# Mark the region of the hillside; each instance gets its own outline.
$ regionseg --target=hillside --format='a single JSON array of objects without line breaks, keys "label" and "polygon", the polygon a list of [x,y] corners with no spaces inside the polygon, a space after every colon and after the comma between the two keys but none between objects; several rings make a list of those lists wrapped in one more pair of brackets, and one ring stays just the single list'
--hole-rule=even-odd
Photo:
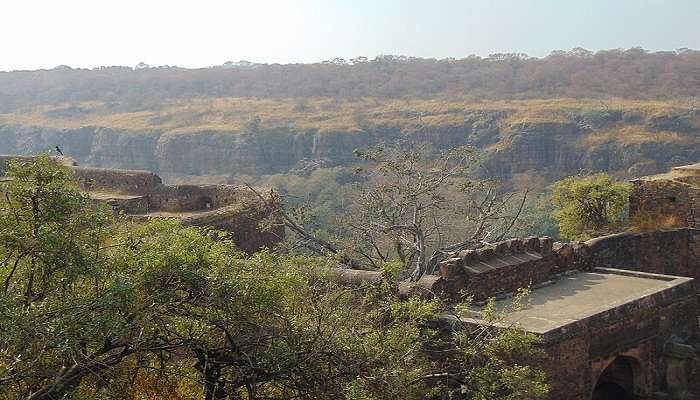
[{"label": "hillside", "polygon": [[428,142],[441,149],[469,143],[484,151],[483,174],[508,178],[533,173],[547,181],[583,170],[605,170],[627,177],[663,171],[668,167],[700,160],[699,140],[700,94],[700,52],[686,49],[667,52],[650,52],[635,48],[592,52],[582,49],[553,52],[545,58],[533,58],[520,54],[494,54],[490,56],[440,60],[395,56],[330,61],[316,64],[255,64],[242,62],[201,69],[169,67],[103,67],[90,70],[61,66],[52,70],[0,72],[0,153],[33,153],[52,150],[57,146],[84,165],[154,170],[169,180],[185,181],[193,176],[212,181],[228,181],[240,174],[252,176],[286,173],[309,163],[328,167],[354,163],[353,149],[403,137]]},{"label": "hillside", "polygon": [[0,153],[33,153],[52,150],[57,146],[84,165],[153,170],[170,180],[179,180],[191,176],[220,176],[219,181],[238,174],[260,175],[287,172],[307,160],[316,160],[327,166],[354,163],[353,149],[403,137],[432,143],[441,149],[471,143],[484,151],[484,174],[504,177],[533,172],[551,179],[585,169],[610,171],[625,176],[635,176],[663,171],[672,166],[700,160],[700,110],[693,100],[567,99],[496,100],[476,102],[472,100],[363,98],[358,100],[333,98],[245,98],[222,97],[163,100],[158,104],[128,111],[102,101],[76,102],[36,106],[0,115]]},{"label": "hillside", "polygon": [[380,56],[371,60],[361,57],[350,60],[337,59],[317,64],[270,64],[230,63],[218,67],[195,69],[172,67],[102,67],[89,70],[60,66],[52,70],[0,72],[0,112],[13,112],[27,107],[64,102],[102,101],[122,110],[133,110],[160,104],[163,99],[191,99],[201,97],[245,97],[268,98],[325,97],[356,99],[366,97],[403,99],[410,98],[467,97],[472,100],[487,99],[590,98],[622,97],[632,99],[669,99],[696,96],[700,91],[700,52],[686,49],[650,53],[640,48],[605,50],[594,53],[578,47],[570,51],[555,51],[545,58],[534,58],[521,54],[493,54],[487,57],[471,56],[459,59],[427,59],[399,56]]}]

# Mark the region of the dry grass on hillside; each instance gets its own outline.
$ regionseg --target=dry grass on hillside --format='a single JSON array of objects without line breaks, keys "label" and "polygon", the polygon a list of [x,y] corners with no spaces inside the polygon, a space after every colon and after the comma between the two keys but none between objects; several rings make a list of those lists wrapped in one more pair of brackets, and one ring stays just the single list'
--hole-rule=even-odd
[{"label": "dry grass on hillside", "polygon": [[205,131],[240,132],[257,116],[263,128],[282,128],[293,126],[298,129],[318,129],[322,131],[351,131],[361,129],[364,123],[379,126],[394,126],[402,128],[460,125],[468,118],[477,118],[484,112],[503,112],[505,124],[541,123],[552,122],[559,123],[568,122],[572,113],[597,112],[605,109],[631,111],[647,116],[665,114],[686,109],[682,101],[638,101],[615,99],[603,102],[599,100],[564,99],[478,102],[440,99],[422,100],[369,99],[347,100],[330,98],[288,99],[224,98],[203,98],[184,101],[167,101],[147,109],[129,112],[119,111],[104,103],[98,102],[40,106],[27,111],[10,114],[0,114],[0,123],[72,129],[88,126],[95,126],[138,131],[160,130],[175,134]]},{"label": "dry grass on hillside", "polygon": [[651,131],[646,127],[642,125],[625,125],[610,129],[589,134],[581,139],[581,144],[585,146],[590,146],[594,147],[605,143],[616,142],[623,145],[635,145],[647,143],[661,142],[666,143],[692,143],[690,139],[676,132],[664,131]]}]

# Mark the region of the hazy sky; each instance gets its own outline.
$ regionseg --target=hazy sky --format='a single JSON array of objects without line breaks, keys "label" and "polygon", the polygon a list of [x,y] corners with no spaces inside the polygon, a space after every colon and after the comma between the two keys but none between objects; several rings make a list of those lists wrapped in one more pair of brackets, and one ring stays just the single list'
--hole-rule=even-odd
[{"label": "hazy sky", "polygon": [[399,54],[426,57],[463,57],[471,54],[486,55],[496,52],[523,52],[533,56],[543,56],[555,49],[569,49],[580,46],[591,50],[640,46],[652,50],[672,50],[683,47],[700,49],[700,0],[287,0],[0,0],[0,70],[50,68],[62,64],[78,67],[105,65],[134,65],[141,61],[151,65],[175,65],[189,67],[217,65],[229,60],[245,60],[270,63],[315,62],[337,57],[350,58],[362,55],[371,58],[379,54]]}]

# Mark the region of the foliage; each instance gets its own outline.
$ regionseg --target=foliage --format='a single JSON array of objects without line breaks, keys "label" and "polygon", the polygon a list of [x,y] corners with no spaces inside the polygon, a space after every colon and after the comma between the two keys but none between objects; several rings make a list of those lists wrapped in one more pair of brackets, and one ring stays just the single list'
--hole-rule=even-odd
[{"label": "foliage", "polygon": [[[91,70],[63,68],[51,70],[6,72],[0,73],[0,111],[11,111],[32,105],[73,101],[104,101],[121,110],[139,110],[161,102],[163,98],[234,97],[285,97],[294,99],[293,109],[306,111],[306,106],[298,107],[302,98],[327,97],[353,98],[372,97],[402,99],[467,95],[474,99],[505,99],[571,97],[613,97],[660,98],[694,96],[698,93],[697,67],[700,63],[700,52],[691,50],[649,52],[639,48],[604,50],[593,53],[584,49],[574,49],[568,52],[556,51],[544,58],[533,58],[518,54],[494,54],[487,57],[470,56],[462,59],[425,59],[402,56],[379,56],[371,60],[338,60],[334,62],[311,64],[257,64],[231,68],[188,69],[173,67],[142,68],[118,67],[102,67]],[[68,108],[61,115],[80,113],[80,109]]]},{"label": "foliage", "polygon": [[[69,388],[74,387],[74,378],[81,373],[68,367],[65,360],[81,360],[90,353],[95,357],[82,365],[98,371],[112,362],[110,334],[111,320],[95,319],[92,310],[112,311],[109,300],[95,297],[102,292],[103,265],[100,255],[101,244],[106,238],[106,231],[111,215],[102,209],[91,207],[89,199],[79,191],[68,168],[59,166],[45,155],[32,162],[13,162],[8,173],[11,180],[3,185],[4,199],[0,206],[0,277],[4,283],[0,305],[0,320],[4,321],[0,341],[0,383],[19,394],[28,395],[31,388],[38,388],[60,372],[65,379],[61,384]],[[86,335],[97,340],[88,342],[80,339]],[[113,320],[120,320],[120,315],[112,314]]]},{"label": "foliage", "polygon": [[518,222],[511,232],[511,237],[544,236],[548,236],[557,240],[559,237],[559,227],[557,222],[553,216],[554,208],[551,199],[551,190],[545,190],[529,196],[525,204]]},{"label": "foliage", "polygon": [[610,175],[603,173],[583,177],[569,177],[563,180],[556,182],[553,186],[552,200],[556,208],[553,215],[558,222],[562,237],[574,240],[585,240],[614,230],[619,227],[626,215],[631,188],[631,184],[614,182]]},{"label": "foliage", "polygon": [[[526,307],[529,289],[521,289],[503,305],[491,298],[478,313],[479,324],[467,323],[460,319],[453,320],[456,325],[456,333],[447,339],[453,350],[454,358],[447,369],[449,378],[446,382],[447,387],[452,386],[452,394],[460,398],[479,400],[499,399],[518,400],[533,400],[545,397],[549,389],[544,372],[533,365],[546,359],[546,354],[537,346],[542,342],[540,337],[520,329],[506,318],[509,313],[520,311]],[[474,313],[467,302],[456,307],[458,315],[469,315]]]},{"label": "foliage", "polygon": [[365,177],[360,186],[358,199],[351,207],[344,225],[348,227],[354,242],[361,244],[351,249],[372,263],[387,262],[394,258],[413,270],[412,276],[416,279],[425,273],[432,273],[436,265],[446,254],[483,243],[488,240],[497,241],[507,234],[519,212],[509,214],[504,211],[512,196],[500,196],[494,182],[477,180],[472,177],[471,169],[477,162],[477,151],[470,146],[459,147],[437,154],[431,154],[430,148],[408,141],[378,147],[368,150],[358,150],[357,155],[367,162],[357,170]]},{"label": "foliage", "polygon": [[364,162],[356,168],[357,178],[349,197],[339,211],[341,216],[329,231],[315,231],[313,220],[307,221],[306,207],[289,207],[283,195],[273,194],[270,202],[254,188],[249,187],[270,210],[289,230],[290,249],[305,248],[316,254],[333,255],[347,265],[358,268],[383,269],[388,265],[395,272],[398,263],[403,266],[403,277],[409,274],[414,281],[424,274],[432,273],[448,254],[468,248],[479,247],[488,242],[501,240],[513,227],[523,208],[527,193],[516,203],[516,193],[500,193],[495,182],[473,178],[470,170],[477,162],[476,150],[468,145],[437,153],[426,146],[409,141],[399,141],[355,152]]},{"label": "foliage", "polygon": [[[79,191],[68,170],[41,156],[37,162],[13,163],[2,190],[6,197],[0,208],[0,277],[5,283],[0,302],[0,399],[131,399],[135,398],[210,399],[420,399],[431,391],[428,378],[444,365],[435,363],[425,348],[438,334],[431,324],[441,309],[440,302],[417,297],[399,301],[394,281],[359,288],[339,286],[322,273],[336,264],[330,259],[260,253],[247,260],[222,233],[184,226],[174,221],[160,220],[141,225],[112,220],[110,213],[94,205]],[[505,359],[493,373],[499,381],[512,382],[521,375]],[[518,396],[523,387],[499,385],[498,396]],[[532,346],[527,342],[507,341],[518,349]]]}]

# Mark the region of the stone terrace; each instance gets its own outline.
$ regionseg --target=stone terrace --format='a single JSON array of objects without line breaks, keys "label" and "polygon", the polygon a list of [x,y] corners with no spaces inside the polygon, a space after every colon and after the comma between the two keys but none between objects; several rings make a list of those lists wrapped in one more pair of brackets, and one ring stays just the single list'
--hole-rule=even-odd
[{"label": "stone terrace", "polygon": [[[549,356],[544,368],[553,377],[551,399],[574,399],[589,400],[594,390],[602,391],[602,383],[619,385],[636,399],[652,399],[663,391],[677,393],[688,390],[694,383],[688,380],[695,367],[691,359],[695,351],[677,352],[669,351],[669,343],[674,343],[674,349],[685,346],[675,341],[694,336],[697,331],[697,302],[691,278],[669,276],[602,268],[587,272],[578,272],[559,277],[551,284],[533,290],[527,300],[524,309],[509,309],[510,299],[497,301],[498,307],[506,311],[504,325],[516,325],[543,338],[543,346]],[[476,307],[463,321],[472,324],[481,323],[478,316],[480,309]],[[628,363],[633,367],[624,374],[618,370],[617,363]]]}]

